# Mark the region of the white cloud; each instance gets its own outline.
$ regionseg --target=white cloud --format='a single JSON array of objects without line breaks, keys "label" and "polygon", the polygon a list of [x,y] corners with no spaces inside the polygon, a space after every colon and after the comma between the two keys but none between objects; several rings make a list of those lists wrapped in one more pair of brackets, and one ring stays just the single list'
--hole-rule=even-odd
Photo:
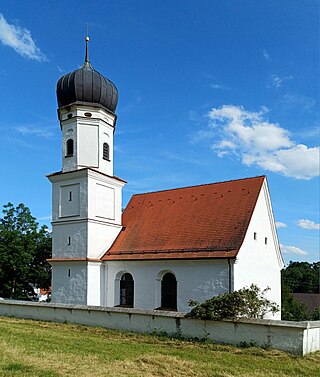
[{"label": "white cloud", "polygon": [[281,105],[284,110],[299,109],[303,110],[304,111],[310,111],[312,107],[316,104],[316,100],[311,97],[300,95],[294,94],[290,94],[286,93],[283,97],[280,102]]},{"label": "white cloud", "polygon": [[51,220],[52,218],[52,216],[50,215],[47,216],[39,217],[38,216],[37,220],[42,221],[47,220]]},{"label": "white cloud", "polygon": [[272,75],[271,76],[271,85],[277,88],[281,86],[282,85],[282,81],[283,81],[280,77],[274,74]]},{"label": "white cloud", "polygon": [[186,156],[168,151],[163,151],[161,154],[161,155],[170,160],[174,160],[187,163],[188,164],[204,165],[204,161],[200,159],[201,160],[191,157],[193,156]]},{"label": "white cloud", "polygon": [[299,219],[297,223],[299,227],[304,228],[302,229],[315,230],[320,230],[320,224],[314,223],[316,222],[306,219]]},{"label": "white cloud", "polygon": [[0,40],[4,46],[8,46],[14,49],[17,53],[26,58],[35,60],[40,61],[45,61],[48,59],[46,57],[40,50],[36,45],[31,35],[31,33],[28,29],[22,28],[16,25],[9,24],[2,14],[0,12]]},{"label": "white cloud", "polygon": [[282,222],[275,222],[276,226],[278,229],[282,228],[286,228],[287,226],[287,224]]},{"label": "white cloud", "polygon": [[20,127],[16,127],[16,129],[20,134],[25,135],[31,135],[39,137],[48,139],[53,137],[54,135],[54,133],[46,128],[41,127],[25,126],[18,126]]},{"label": "white cloud", "polygon": [[228,89],[227,87],[216,83],[212,83],[211,85],[210,83],[210,87],[213,89],[227,90]]},{"label": "white cloud", "polygon": [[275,74],[272,74],[271,76],[270,83],[271,81],[270,85],[267,86],[269,87],[273,87],[278,88],[282,86],[284,82],[285,81],[294,79],[293,78],[293,76],[291,75],[281,77]]},{"label": "white cloud", "polygon": [[216,133],[212,130],[201,130],[196,133],[196,135],[192,138],[191,142],[194,143],[210,140],[210,139],[214,138],[215,134]]},{"label": "white cloud", "polygon": [[293,246],[287,246],[280,244],[281,251],[284,253],[293,254],[303,255],[307,255],[309,254],[305,251],[297,247]]},{"label": "white cloud", "polygon": [[319,163],[319,147],[310,148],[302,144],[296,144],[291,138],[289,131],[281,127],[276,123],[269,122],[266,118],[267,108],[262,108],[261,112],[252,112],[245,110],[242,106],[224,105],[219,108],[212,108],[208,115],[210,120],[209,124],[210,130],[200,132],[193,141],[209,140],[213,137],[219,140],[211,146],[220,158],[226,155],[233,155],[240,159],[243,164],[249,166],[256,165],[263,169],[298,179],[310,179],[319,175],[320,170]]},{"label": "white cloud", "polygon": [[267,60],[270,60],[270,54],[266,49],[262,49],[262,53],[263,57]]}]

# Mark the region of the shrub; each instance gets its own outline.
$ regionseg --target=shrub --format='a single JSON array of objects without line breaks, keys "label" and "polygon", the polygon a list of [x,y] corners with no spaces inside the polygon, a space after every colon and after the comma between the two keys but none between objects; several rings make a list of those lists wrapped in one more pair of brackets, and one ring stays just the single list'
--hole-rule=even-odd
[{"label": "shrub", "polygon": [[320,306],[316,308],[310,313],[309,319],[313,321],[320,320]]},{"label": "shrub", "polygon": [[282,320],[293,321],[304,321],[309,319],[308,317],[307,308],[306,304],[295,299],[292,293],[289,288],[285,285],[283,285],[282,288],[282,299],[281,316]]},{"label": "shrub", "polygon": [[189,305],[193,309],[185,316],[192,318],[196,318],[206,320],[237,319],[241,317],[254,318],[263,318],[268,313],[275,313],[279,311],[279,307],[276,303],[269,300],[264,297],[269,288],[262,290],[256,285],[252,284],[249,288],[243,288],[237,291],[216,296],[201,303],[193,300],[189,300]]}]

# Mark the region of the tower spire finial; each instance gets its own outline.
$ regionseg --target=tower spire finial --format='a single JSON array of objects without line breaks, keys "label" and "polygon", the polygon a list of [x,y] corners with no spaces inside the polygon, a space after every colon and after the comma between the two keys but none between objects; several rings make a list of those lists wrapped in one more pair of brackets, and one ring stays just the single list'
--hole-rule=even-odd
[{"label": "tower spire finial", "polygon": [[85,43],[86,41],[86,50],[85,59],[85,63],[90,63],[89,58],[88,43],[90,39],[88,35],[88,24],[85,26],[87,27],[86,34]]}]

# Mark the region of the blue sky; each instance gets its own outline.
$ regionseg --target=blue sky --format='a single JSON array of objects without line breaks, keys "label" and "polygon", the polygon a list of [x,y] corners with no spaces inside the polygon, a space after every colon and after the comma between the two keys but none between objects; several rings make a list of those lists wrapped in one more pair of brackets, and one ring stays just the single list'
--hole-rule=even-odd
[{"label": "blue sky", "polygon": [[0,204],[24,202],[41,223],[50,226],[51,200],[51,187],[44,175],[61,170],[61,150],[55,86],[59,77],[80,67],[84,60],[84,39],[88,23],[90,39],[90,59],[94,68],[113,81],[119,90],[118,119],[115,137],[115,174],[128,182],[124,189],[123,197],[125,206],[132,194],[267,174],[279,238],[285,260],[319,261],[319,30],[319,0],[264,0],[196,1],[186,0],[94,1],[21,2],[13,1],[2,2],[0,10],[0,71],[1,87],[0,150],[1,166]]}]

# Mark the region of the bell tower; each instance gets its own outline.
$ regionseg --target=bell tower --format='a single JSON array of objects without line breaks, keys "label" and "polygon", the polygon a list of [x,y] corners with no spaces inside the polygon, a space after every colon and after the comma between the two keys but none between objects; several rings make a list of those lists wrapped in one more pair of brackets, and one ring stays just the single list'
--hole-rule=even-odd
[{"label": "bell tower", "polygon": [[88,45],[90,37],[86,37],[85,63],[78,69],[61,77],[57,83],[58,116],[62,133],[62,170],[47,177],[53,184],[52,195],[52,236],[53,240],[51,265],[53,273],[52,282],[52,302],[103,306],[105,301],[105,275],[104,266],[100,258],[112,244],[121,230],[122,188],[126,182],[113,175],[113,139],[117,118],[115,112],[118,100],[118,91],[114,84],[93,68],[89,60]]}]

